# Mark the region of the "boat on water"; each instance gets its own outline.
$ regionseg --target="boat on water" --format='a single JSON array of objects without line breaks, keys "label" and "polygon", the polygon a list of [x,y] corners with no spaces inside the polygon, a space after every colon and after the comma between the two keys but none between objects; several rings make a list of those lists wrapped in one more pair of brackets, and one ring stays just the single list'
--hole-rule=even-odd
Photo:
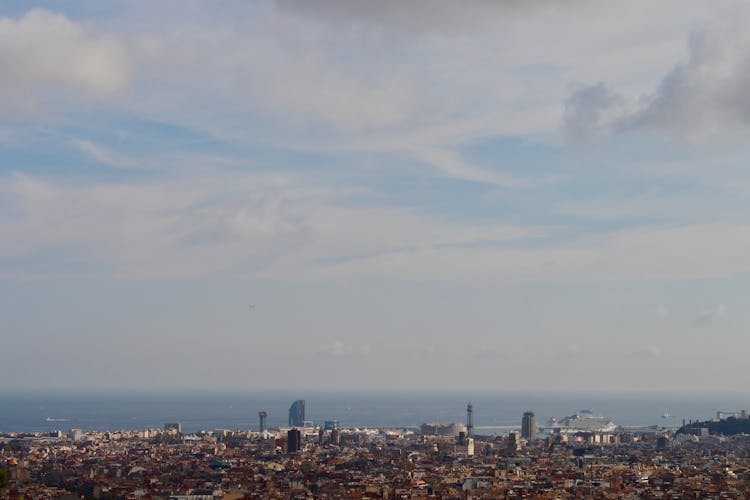
[{"label": "boat on water", "polygon": [[600,415],[596,415],[590,410],[580,410],[578,413],[558,419],[553,417],[547,422],[547,429],[558,431],[563,433],[580,432],[613,432],[618,426],[609,419]]}]

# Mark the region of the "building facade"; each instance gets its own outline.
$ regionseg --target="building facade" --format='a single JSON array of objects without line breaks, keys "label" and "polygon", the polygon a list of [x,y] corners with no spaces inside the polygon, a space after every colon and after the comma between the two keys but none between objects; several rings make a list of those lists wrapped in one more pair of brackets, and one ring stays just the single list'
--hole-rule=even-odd
[{"label": "building facade", "polygon": [[263,410],[258,412],[259,420],[259,432],[262,433],[265,431],[265,425],[267,417],[267,412]]},{"label": "building facade", "polygon": [[530,441],[537,440],[537,427],[535,419],[535,415],[532,411],[528,411],[523,414],[522,421],[521,437]]},{"label": "building facade", "polygon": [[305,424],[305,400],[297,400],[292,403],[289,409],[289,416],[288,425],[292,427],[303,427]]},{"label": "building facade", "polygon": [[301,447],[301,432],[297,429],[290,429],[287,433],[287,453],[296,453],[300,451]]}]

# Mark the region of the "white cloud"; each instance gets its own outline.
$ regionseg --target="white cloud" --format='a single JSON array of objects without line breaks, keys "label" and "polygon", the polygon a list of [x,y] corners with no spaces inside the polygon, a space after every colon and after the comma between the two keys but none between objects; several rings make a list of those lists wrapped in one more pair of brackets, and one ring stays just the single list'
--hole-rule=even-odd
[{"label": "white cloud", "polygon": [[323,355],[324,354],[336,357],[341,357],[346,356],[351,354],[351,349],[343,341],[339,340],[335,340],[329,345],[323,347],[320,351]]},{"label": "white cloud", "polygon": [[2,64],[0,75],[0,89],[4,95],[4,100],[14,99],[32,103],[40,97],[39,92],[52,91],[57,87],[105,98],[119,94],[126,88],[130,80],[130,71],[127,53],[121,41],[111,35],[98,35],[85,25],[71,21],[64,16],[45,10],[38,9],[30,11],[19,19],[0,18],[0,60]]},{"label": "white cloud", "polygon": [[588,139],[603,135],[639,130],[655,130],[693,141],[706,141],[718,138],[736,139],[744,137],[750,129],[750,99],[746,90],[750,84],[750,39],[745,28],[750,17],[750,10],[745,6],[734,5],[729,13],[708,23],[688,38],[688,58],[676,64],[663,77],[655,89],[639,96],[616,91],[604,83],[579,87],[572,92],[568,100],[564,124],[567,134],[573,139]]},{"label": "white cloud", "polygon": [[343,358],[341,357],[362,356],[369,356],[372,352],[372,348],[370,344],[353,345],[345,342],[339,339],[336,339],[330,343],[322,346],[317,352],[322,355]]},{"label": "white cloud", "polygon": [[662,304],[661,304],[656,307],[655,311],[658,317],[663,318],[665,318],[669,316],[670,312],[668,307]]}]

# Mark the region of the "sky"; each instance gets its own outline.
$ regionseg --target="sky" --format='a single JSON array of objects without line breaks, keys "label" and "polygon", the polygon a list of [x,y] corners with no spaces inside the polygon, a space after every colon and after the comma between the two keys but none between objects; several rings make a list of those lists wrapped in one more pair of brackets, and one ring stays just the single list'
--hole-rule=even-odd
[{"label": "sky", "polygon": [[0,4],[0,390],[129,389],[258,389],[739,390],[750,375],[746,354],[750,348],[750,140],[750,5],[740,1],[595,2],[406,0],[110,1],[8,1]]}]

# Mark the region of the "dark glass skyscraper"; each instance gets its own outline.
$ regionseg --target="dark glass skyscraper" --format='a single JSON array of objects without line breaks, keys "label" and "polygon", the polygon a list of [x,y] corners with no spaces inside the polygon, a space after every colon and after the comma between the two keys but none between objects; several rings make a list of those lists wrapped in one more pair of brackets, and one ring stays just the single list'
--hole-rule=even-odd
[{"label": "dark glass skyscraper", "polygon": [[535,415],[532,411],[528,411],[523,414],[522,420],[522,424],[521,437],[522,437],[530,441],[537,440],[537,427],[535,419]]},{"label": "dark glass skyscraper", "polygon": [[294,453],[298,452],[301,448],[301,432],[297,429],[290,429],[287,433],[287,453]]},{"label": "dark glass skyscraper", "polygon": [[300,427],[304,426],[305,414],[305,400],[297,400],[292,403],[289,409],[289,421],[288,425],[295,427]]}]

